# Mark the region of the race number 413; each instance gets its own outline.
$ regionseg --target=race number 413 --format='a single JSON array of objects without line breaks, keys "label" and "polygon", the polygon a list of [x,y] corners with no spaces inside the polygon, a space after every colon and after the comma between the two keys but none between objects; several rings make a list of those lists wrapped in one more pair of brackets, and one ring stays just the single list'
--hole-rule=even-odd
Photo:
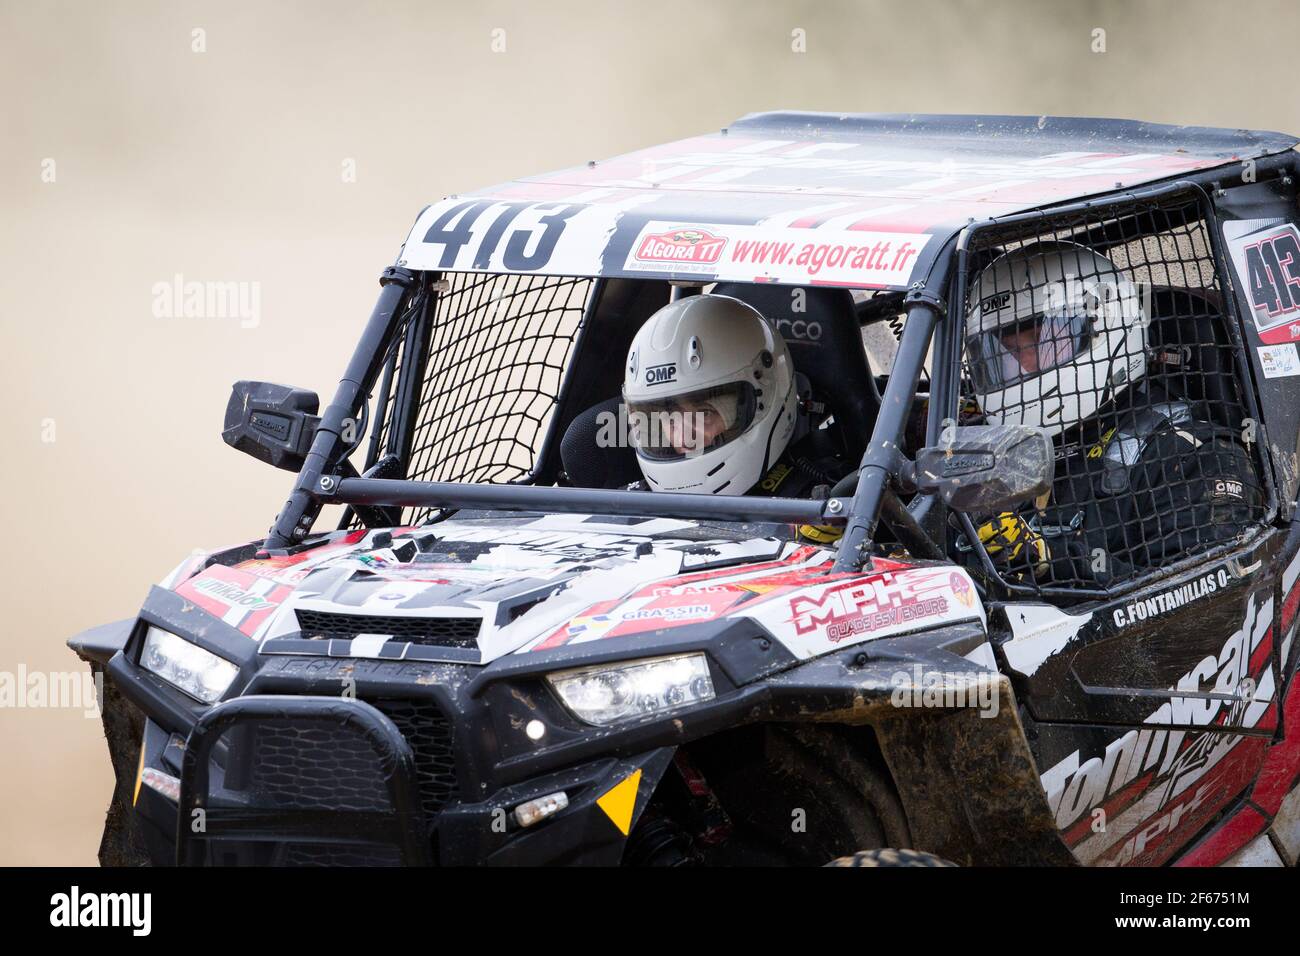
[{"label": "race number 413", "polygon": [[443,247],[436,267],[444,270],[463,269],[487,270],[499,268],[509,271],[534,271],[542,269],[548,264],[569,219],[584,207],[579,204],[519,202],[505,202],[494,200],[465,200],[443,209],[421,237],[424,244]]}]

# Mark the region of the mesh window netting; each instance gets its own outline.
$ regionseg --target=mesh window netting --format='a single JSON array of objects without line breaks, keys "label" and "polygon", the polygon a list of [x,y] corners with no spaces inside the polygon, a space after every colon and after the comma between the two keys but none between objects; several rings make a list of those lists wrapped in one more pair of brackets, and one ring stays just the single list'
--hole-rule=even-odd
[{"label": "mesh window netting", "polygon": [[[457,273],[445,274],[436,298],[429,299],[428,343],[420,360],[417,407],[404,476],[411,480],[502,483],[524,479],[535,465],[581,323],[593,279]],[[383,419],[379,424],[379,451],[397,451],[392,433],[395,409],[399,406],[403,365],[417,361],[417,354],[404,354],[419,346],[415,335],[422,303],[415,302],[407,322],[408,331],[393,357]],[[406,508],[401,523],[418,523],[431,515],[430,508]]]},{"label": "mesh window netting", "polygon": [[1024,423],[1043,427],[1055,437],[1055,477],[1051,495],[1011,512],[974,517],[957,542],[990,577],[1012,593],[1096,595],[1114,593],[1145,574],[1232,540],[1263,517],[1266,501],[1258,450],[1247,408],[1241,350],[1218,274],[1199,193],[1117,209],[1053,217],[977,233],[966,290],[961,415],[963,422]]}]

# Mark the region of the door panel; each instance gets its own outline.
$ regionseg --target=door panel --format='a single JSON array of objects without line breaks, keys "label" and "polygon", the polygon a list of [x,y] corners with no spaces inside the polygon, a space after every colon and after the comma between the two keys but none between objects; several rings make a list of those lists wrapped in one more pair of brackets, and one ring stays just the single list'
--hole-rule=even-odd
[{"label": "door panel", "polygon": [[1276,646],[1281,535],[1271,531],[1243,552],[1117,599],[1066,613],[1044,605],[1007,605],[1004,609],[1009,635],[998,651],[1014,682],[1050,804],[1066,842],[1087,863],[1151,865],[1165,862],[1253,780],[1277,727]]}]

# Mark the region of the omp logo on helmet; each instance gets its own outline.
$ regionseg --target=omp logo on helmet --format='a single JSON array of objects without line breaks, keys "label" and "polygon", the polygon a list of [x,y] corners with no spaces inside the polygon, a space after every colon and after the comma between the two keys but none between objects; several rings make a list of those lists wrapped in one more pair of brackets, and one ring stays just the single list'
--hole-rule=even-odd
[{"label": "omp logo on helmet", "polygon": [[703,230],[693,229],[681,229],[668,232],[648,235],[643,238],[635,254],[637,259],[647,261],[702,263],[713,263],[718,261],[727,240]]},{"label": "omp logo on helmet", "polygon": [[998,311],[1006,307],[1010,303],[1011,295],[1009,291],[995,294],[987,297],[980,301],[979,306],[980,313],[993,312]]},{"label": "omp logo on helmet", "polygon": [[644,374],[645,384],[650,385],[665,384],[675,382],[677,377],[677,368],[676,363],[668,363],[647,367]]}]

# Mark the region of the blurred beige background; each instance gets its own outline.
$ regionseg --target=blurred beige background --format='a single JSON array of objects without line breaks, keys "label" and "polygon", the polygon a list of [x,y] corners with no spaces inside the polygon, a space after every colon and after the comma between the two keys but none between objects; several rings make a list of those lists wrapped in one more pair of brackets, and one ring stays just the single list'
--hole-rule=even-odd
[{"label": "blurred beige background", "polygon": [[[230,383],[241,377],[289,382],[329,395],[377,293],[376,281],[423,204],[450,193],[717,128],[746,112],[771,108],[1094,115],[1300,132],[1295,52],[1300,16],[1295,0],[1074,2],[959,0],[552,2],[241,2],[0,0],[0,389],[0,497],[6,522],[0,556],[0,672],[78,670],[63,641],[81,628],[132,615],[147,588],[191,550],[262,535],[292,480],[224,447],[218,433]],[[93,864],[111,780],[98,722],[75,710],[0,708],[0,864]],[[153,286],[179,274],[188,280],[260,283],[260,320],[154,317]],[[1106,53],[1092,53],[1095,28],[1105,29]],[[806,31],[806,53],[791,51],[795,29]],[[348,160],[355,162],[355,182],[343,182]]]}]

